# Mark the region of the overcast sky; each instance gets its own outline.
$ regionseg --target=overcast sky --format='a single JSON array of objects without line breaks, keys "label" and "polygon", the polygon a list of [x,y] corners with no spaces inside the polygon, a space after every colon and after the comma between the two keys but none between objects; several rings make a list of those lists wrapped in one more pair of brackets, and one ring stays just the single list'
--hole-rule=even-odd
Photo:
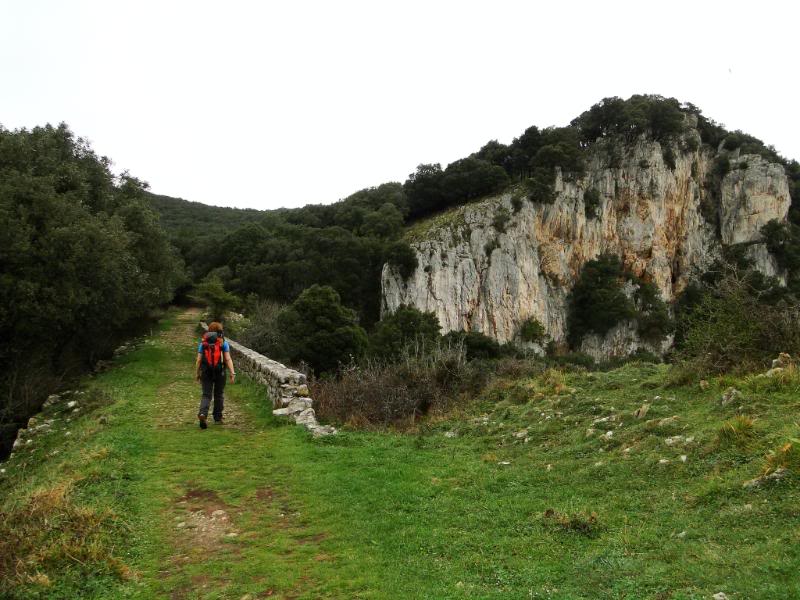
[{"label": "overcast sky", "polygon": [[217,205],[262,208],[333,202],[361,188],[404,179],[422,162],[448,163],[475,151],[491,138],[507,143],[531,125],[563,125],[605,96],[656,93],[695,103],[711,118],[761,138],[789,158],[799,158],[797,27],[800,10],[797,2],[574,2],[364,1],[132,1],[0,0],[0,124],[9,129],[64,121],[116,165],[149,182],[154,192]]}]

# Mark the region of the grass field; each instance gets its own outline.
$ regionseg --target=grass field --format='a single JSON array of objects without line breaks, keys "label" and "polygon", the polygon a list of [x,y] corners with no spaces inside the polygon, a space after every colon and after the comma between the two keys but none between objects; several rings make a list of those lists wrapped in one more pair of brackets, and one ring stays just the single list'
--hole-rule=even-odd
[{"label": "grass field", "polygon": [[[305,430],[274,418],[260,388],[244,380],[227,388],[226,424],[200,431],[195,420],[198,391],[192,376],[195,314],[172,312],[155,336],[86,384],[75,413],[62,402],[40,417],[56,420],[0,467],[0,596],[11,598],[638,598],[689,599],[724,592],[728,598],[800,598],[800,442],[800,377],[712,379],[704,390],[694,381],[670,388],[666,366],[632,365],[608,372],[569,374],[551,370],[534,378],[497,381],[479,401],[458,415],[427,421],[411,433],[347,431],[314,441]],[[742,484],[782,466],[787,470],[748,488]],[[719,399],[730,385],[741,393],[725,406]],[[646,414],[633,414],[647,403]]]}]

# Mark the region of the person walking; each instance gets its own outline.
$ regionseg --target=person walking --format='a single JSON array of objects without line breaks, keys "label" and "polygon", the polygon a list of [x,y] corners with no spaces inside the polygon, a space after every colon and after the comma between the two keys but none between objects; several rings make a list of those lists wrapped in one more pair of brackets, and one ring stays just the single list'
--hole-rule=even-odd
[{"label": "person walking", "polygon": [[198,416],[200,429],[206,429],[209,406],[213,395],[213,418],[216,423],[222,423],[223,419],[225,378],[227,369],[230,381],[233,385],[235,378],[235,372],[230,354],[230,349],[228,341],[224,339],[223,328],[220,322],[213,322],[208,326],[208,330],[202,337],[199,344],[195,367],[196,371],[196,380],[201,382],[201,398]]}]

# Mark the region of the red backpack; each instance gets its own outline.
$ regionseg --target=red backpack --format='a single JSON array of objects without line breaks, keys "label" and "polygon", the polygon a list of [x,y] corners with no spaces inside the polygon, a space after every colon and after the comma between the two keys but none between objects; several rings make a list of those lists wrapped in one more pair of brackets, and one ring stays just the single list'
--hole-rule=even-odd
[{"label": "red backpack", "polygon": [[205,372],[216,373],[220,373],[224,370],[224,365],[222,349],[223,340],[222,335],[218,332],[208,332],[203,335],[202,342],[202,366]]}]

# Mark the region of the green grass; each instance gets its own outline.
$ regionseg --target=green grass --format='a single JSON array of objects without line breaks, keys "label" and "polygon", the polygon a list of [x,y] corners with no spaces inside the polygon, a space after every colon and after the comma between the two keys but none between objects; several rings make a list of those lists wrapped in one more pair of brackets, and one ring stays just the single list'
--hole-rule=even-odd
[{"label": "green grass", "polygon": [[[194,420],[198,390],[190,377],[193,363],[191,316],[172,313],[160,334],[86,385],[107,392],[114,401],[80,413],[69,423],[71,436],[60,431],[44,434],[7,464],[0,488],[6,530],[32,532],[42,525],[30,507],[33,490],[57,491],[69,481],[69,490],[47,505],[63,526],[45,534],[54,551],[46,561],[28,555],[24,567],[1,573],[4,593],[12,598],[251,598],[707,598],[722,590],[731,598],[800,598],[800,478],[797,473],[747,490],[741,484],[768,469],[767,453],[783,448],[800,433],[800,381],[720,378],[703,391],[696,384],[666,388],[666,367],[633,364],[606,373],[572,374],[550,371],[534,379],[499,381],[461,415],[422,423],[413,433],[344,431],[336,436],[314,440],[304,430],[273,418],[259,388],[245,380],[227,389],[232,423],[199,431]],[[742,413],[754,420],[746,444],[720,444],[719,431],[738,415],[738,406],[721,406],[719,395],[732,384],[743,393]],[[196,511],[221,508],[229,514],[228,528],[239,535],[206,539],[194,529],[175,527]],[[651,405],[644,419],[636,419],[632,412],[646,402]],[[69,528],[83,532],[84,547]]]}]

